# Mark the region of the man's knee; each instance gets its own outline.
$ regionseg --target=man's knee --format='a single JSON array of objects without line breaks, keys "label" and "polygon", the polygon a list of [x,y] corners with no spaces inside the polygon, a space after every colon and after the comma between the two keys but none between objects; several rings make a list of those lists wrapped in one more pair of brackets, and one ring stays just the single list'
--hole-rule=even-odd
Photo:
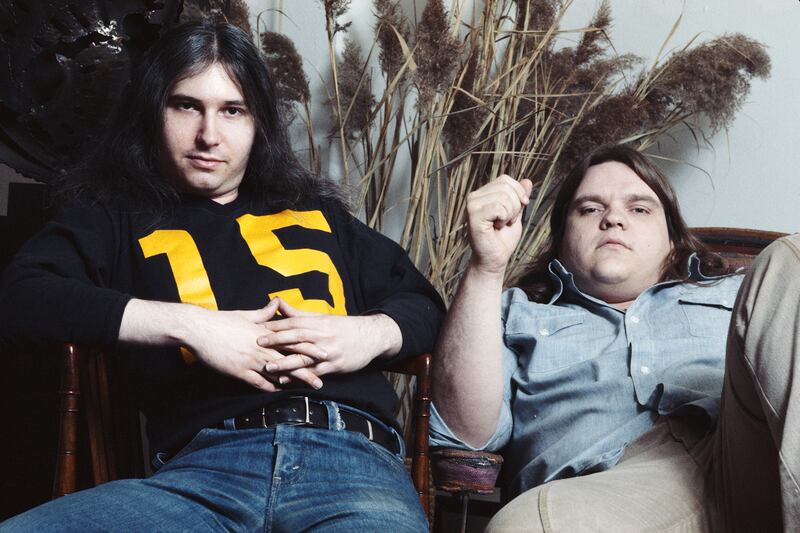
[{"label": "man's knee", "polygon": [[605,531],[628,532],[678,530],[693,531],[707,531],[705,495],[701,470],[680,442],[669,440],[658,446],[652,447],[609,470],[584,476],[554,481],[525,492],[513,500],[494,517],[487,530],[493,533],[520,532],[588,532]]},{"label": "man's knee", "polygon": [[540,493],[543,489],[547,490],[550,485],[543,485],[526,491],[515,498],[501,509],[492,519],[485,530],[486,533],[512,533],[517,532],[534,533],[546,531],[540,515],[539,504]]},{"label": "man's knee", "polygon": [[787,274],[800,272],[800,233],[798,233],[779,238],[768,246],[755,258],[750,269],[752,277],[763,277],[768,274],[772,274],[776,272],[781,272]]},{"label": "man's knee", "polygon": [[796,298],[785,298],[787,294],[800,294],[800,234],[794,234],[777,240],[768,246],[754,261],[742,285],[733,314],[729,342],[729,359],[733,353],[742,352],[751,367],[757,370],[760,365],[759,360],[766,357],[770,359],[789,353],[789,348],[800,329],[800,301]]}]

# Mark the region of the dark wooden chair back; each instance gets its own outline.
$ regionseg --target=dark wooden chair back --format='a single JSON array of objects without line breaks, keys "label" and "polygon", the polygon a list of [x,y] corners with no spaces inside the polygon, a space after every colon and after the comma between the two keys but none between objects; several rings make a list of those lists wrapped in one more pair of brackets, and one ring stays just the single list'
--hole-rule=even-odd
[{"label": "dark wooden chair back", "polygon": [[[53,498],[69,494],[83,487],[78,487],[79,462],[90,458],[91,486],[113,480],[132,477],[144,477],[144,463],[139,414],[125,395],[118,393],[121,389],[118,373],[115,368],[115,359],[106,357],[100,352],[82,348],[74,344],[66,344],[63,348],[61,368],[59,441],[57,449],[56,470],[52,494]],[[88,440],[88,456],[80,444]],[[80,430],[85,428],[87,435],[81,435]]]},{"label": "dark wooden chair back", "polygon": [[755,257],[767,246],[776,239],[786,235],[785,233],[738,228],[716,227],[698,227],[691,229],[693,233],[708,246],[711,251],[716,253],[726,260],[731,271],[749,267]]}]

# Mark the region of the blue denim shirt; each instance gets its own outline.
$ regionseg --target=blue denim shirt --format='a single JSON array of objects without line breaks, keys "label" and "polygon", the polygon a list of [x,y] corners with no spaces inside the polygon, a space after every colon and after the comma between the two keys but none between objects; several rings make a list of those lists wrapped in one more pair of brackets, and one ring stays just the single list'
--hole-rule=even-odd
[{"label": "blue denim shirt", "polygon": [[[661,282],[644,291],[625,312],[578,290],[571,274],[556,259],[549,268],[557,289],[549,304],[531,303],[523,291],[514,287],[503,294],[501,313],[504,331],[503,364],[505,373],[504,402],[494,434],[482,448],[494,451],[506,446],[504,470],[514,494],[551,480],[602,471],[618,463],[626,446],[651,428],[658,415],[702,415],[699,421],[709,427],[718,418],[728,324],[742,275],[710,278],[700,273],[698,257],[691,256],[688,267],[691,283],[675,281]],[[456,438],[433,407],[431,423],[431,445],[475,449]]]}]

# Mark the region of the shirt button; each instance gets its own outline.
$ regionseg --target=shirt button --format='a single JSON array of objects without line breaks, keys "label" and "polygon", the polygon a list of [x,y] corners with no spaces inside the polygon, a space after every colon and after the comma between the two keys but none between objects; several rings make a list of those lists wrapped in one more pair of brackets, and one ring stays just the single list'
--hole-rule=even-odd
[{"label": "shirt button", "polygon": [[721,303],[725,306],[729,306],[729,304],[728,300],[724,299],[723,299]]},{"label": "shirt button", "polygon": [[539,333],[543,336],[547,336],[551,333],[550,332],[548,329],[544,328],[545,329],[541,329]]},{"label": "shirt button", "polygon": [[630,319],[631,322],[635,324],[639,323],[640,319],[636,316],[631,316]]},{"label": "shirt button", "polygon": [[640,369],[641,373],[644,375],[648,375],[650,372],[650,368],[647,366],[642,366]]}]

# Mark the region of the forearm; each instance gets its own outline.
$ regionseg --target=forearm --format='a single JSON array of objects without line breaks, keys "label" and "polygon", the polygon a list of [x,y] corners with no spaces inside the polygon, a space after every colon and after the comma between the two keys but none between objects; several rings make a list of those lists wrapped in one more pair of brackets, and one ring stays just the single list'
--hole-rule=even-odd
[{"label": "forearm", "polygon": [[434,361],[433,398],[438,411],[453,432],[463,441],[473,446],[481,446],[494,433],[503,400],[502,331],[500,316],[500,305],[503,277],[502,273],[487,273],[469,265],[446,317],[437,345]]},{"label": "forearm", "polygon": [[376,359],[390,359],[399,353],[403,344],[403,336],[399,326],[393,319],[384,314],[378,314],[362,317],[367,319],[367,338],[371,339],[376,343],[373,349],[377,355]]},{"label": "forearm", "polygon": [[187,304],[131,299],[125,308],[119,330],[119,343],[126,345],[155,346],[177,346],[190,344],[191,338],[191,331],[198,320],[198,316],[206,310],[199,307]]},{"label": "forearm", "polygon": [[391,363],[432,351],[444,316],[444,304],[435,289],[413,264],[405,251],[395,242],[369,228],[346,213],[336,209],[335,214],[340,229],[338,233],[346,261],[350,269],[353,282],[358,286],[360,297],[355,301],[361,315],[373,315],[384,314],[393,320],[399,328],[399,348],[383,355],[380,359],[385,360],[391,356]]}]

